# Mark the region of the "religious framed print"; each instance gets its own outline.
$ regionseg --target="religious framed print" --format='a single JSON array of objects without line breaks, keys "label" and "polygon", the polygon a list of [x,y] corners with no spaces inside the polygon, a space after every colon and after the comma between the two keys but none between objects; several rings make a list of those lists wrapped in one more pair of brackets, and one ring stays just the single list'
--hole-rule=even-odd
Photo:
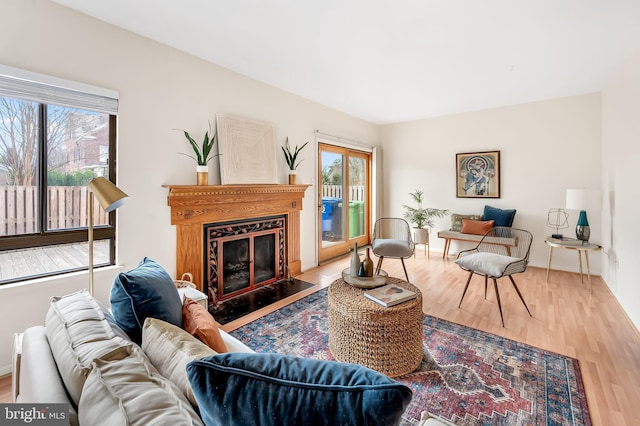
[{"label": "religious framed print", "polygon": [[456,153],[456,198],[500,198],[500,151],[487,151],[485,152],[461,153]]}]

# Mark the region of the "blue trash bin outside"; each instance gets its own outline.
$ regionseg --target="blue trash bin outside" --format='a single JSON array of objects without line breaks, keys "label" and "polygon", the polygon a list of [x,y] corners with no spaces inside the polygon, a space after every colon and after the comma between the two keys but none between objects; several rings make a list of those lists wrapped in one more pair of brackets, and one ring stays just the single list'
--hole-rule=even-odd
[{"label": "blue trash bin outside", "polygon": [[340,233],[342,202],[342,198],[330,197],[322,197],[322,234],[324,239],[330,235],[333,236],[338,236],[335,234]]}]

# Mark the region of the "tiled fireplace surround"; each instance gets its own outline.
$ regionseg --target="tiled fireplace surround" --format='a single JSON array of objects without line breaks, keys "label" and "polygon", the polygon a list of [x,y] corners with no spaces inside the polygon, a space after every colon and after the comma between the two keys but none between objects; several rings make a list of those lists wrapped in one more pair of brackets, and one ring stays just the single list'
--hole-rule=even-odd
[{"label": "tiled fireplace surround", "polygon": [[304,192],[309,185],[232,185],[198,186],[166,185],[169,191],[168,204],[171,209],[171,224],[176,226],[176,275],[181,276],[185,271],[193,274],[194,282],[199,290],[203,292],[203,284],[205,280],[204,252],[205,226],[211,224],[281,215],[285,217],[286,264],[291,276],[297,275],[301,272],[300,249],[300,214]]}]

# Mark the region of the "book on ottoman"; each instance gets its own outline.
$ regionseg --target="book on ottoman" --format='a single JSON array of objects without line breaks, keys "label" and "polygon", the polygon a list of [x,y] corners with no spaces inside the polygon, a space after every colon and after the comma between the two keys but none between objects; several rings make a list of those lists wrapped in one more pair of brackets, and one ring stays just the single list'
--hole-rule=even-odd
[{"label": "book on ottoman", "polygon": [[365,292],[364,296],[385,307],[390,307],[406,301],[411,300],[417,297],[416,293],[393,284],[390,284]]}]

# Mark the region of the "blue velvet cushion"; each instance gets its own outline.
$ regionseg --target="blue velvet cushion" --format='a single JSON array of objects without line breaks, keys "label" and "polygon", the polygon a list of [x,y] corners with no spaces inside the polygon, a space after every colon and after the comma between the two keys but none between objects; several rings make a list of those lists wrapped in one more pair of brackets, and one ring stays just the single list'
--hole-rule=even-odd
[{"label": "blue velvet cushion", "polygon": [[136,268],[125,273],[120,273],[115,279],[112,286],[110,296],[111,309],[116,322],[129,336],[135,342],[139,344],[141,340],[141,331],[146,317],[153,317],[170,323],[182,328],[182,302],[172,279],[161,265],[152,260],[145,257]]},{"label": "blue velvet cushion", "polygon": [[402,414],[411,400],[412,394],[410,388],[377,372],[357,365],[274,354],[229,353],[215,355],[192,361],[187,366],[187,374],[203,420],[208,425],[346,425],[395,425],[400,422]]},{"label": "blue velvet cushion", "polygon": [[494,227],[502,226],[511,227],[516,213],[516,209],[501,209],[485,205],[484,209],[483,220],[485,221],[494,220]]}]

